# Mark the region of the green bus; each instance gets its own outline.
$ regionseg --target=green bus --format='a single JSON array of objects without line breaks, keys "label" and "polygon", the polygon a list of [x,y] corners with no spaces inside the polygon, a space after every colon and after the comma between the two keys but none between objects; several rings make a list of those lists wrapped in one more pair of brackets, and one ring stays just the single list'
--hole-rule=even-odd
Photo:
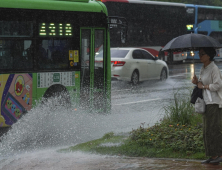
[{"label": "green bus", "polygon": [[[0,7],[0,127],[9,127],[14,123],[33,107],[37,105],[41,99],[62,95],[65,101],[75,108],[81,106],[90,111],[96,111],[105,113],[110,111],[111,95],[111,82],[109,28],[107,9],[102,2],[93,0],[1,0]],[[98,61],[94,58],[98,52],[103,55],[103,59]]]}]

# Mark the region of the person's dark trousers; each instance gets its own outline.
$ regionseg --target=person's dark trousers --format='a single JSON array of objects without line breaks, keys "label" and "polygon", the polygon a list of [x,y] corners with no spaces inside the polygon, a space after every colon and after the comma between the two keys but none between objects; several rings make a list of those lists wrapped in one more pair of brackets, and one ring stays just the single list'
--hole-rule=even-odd
[{"label": "person's dark trousers", "polygon": [[215,104],[208,104],[210,105],[206,105],[206,110],[204,114],[203,115],[203,137],[206,155],[207,156],[222,156],[222,108],[219,108],[219,105]]}]

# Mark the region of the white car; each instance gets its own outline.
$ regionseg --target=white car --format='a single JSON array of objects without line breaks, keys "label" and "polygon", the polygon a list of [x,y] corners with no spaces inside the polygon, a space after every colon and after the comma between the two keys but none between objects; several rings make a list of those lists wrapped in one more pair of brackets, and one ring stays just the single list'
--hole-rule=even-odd
[{"label": "white car", "polygon": [[165,61],[160,60],[152,55],[152,54],[145,50],[140,48],[111,48],[111,74],[112,78],[115,78],[119,80],[130,81],[131,81],[133,85],[135,85],[139,83],[139,81],[144,81],[154,79],[166,80],[168,78],[169,74],[169,70],[167,65]]}]

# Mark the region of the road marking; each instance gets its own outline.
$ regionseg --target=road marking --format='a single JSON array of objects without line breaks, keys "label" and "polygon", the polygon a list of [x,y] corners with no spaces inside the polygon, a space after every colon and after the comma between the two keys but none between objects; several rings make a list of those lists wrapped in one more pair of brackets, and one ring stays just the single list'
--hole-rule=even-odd
[{"label": "road marking", "polygon": [[162,100],[162,98],[155,98],[157,99],[144,100],[135,102],[131,102],[119,104],[111,104],[114,105],[126,105],[131,104],[140,103],[152,101],[158,100]]},{"label": "road marking", "polygon": [[122,89],[120,90],[114,90],[111,92],[116,92],[125,90],[128,91],[133,89]]}]

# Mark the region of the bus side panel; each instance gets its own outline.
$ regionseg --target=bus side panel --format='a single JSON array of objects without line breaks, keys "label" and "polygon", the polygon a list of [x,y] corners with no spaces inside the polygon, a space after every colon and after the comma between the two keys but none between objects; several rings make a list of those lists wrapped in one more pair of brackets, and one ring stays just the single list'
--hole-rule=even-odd
[{"label": "bus side panel", "polygon": [[47,72],[37,73],[36,80],[37,84],[36,89],[36,97],[37,99],[41,99],[44,95],[47,89],[51,87],[53,85],[59,84],[64,86],[68,90],[71,97],[71,101],[77,104],[79,103],[80,91],[80,71],[68,71],[64,72]]},{"label": "bus side panel", "polygon": [[72,107],[76,107],[75,108],[79,106],[80,102],[79,104],[80,100],[80,71],[75,71],[75,77],[72,78],[74,82],[73,86],[66,87],[69,92],[71,100],[72,106]]},{"label": "bus side panel", "polygon": [[32,89],[33,79],[32,74],[4,74],[0,75],[0,98],[1,108],[0,123],[0,127],[5,127],[11,125],[17,121],[22,115],[24,113],[28,111],[32,108]]},{"label": "bus side panel", "polygon": [[36,104],[37,100],[37,73],[33,73],[33,83],[32,98],[32,107],[36,106],[37,102]]}]

